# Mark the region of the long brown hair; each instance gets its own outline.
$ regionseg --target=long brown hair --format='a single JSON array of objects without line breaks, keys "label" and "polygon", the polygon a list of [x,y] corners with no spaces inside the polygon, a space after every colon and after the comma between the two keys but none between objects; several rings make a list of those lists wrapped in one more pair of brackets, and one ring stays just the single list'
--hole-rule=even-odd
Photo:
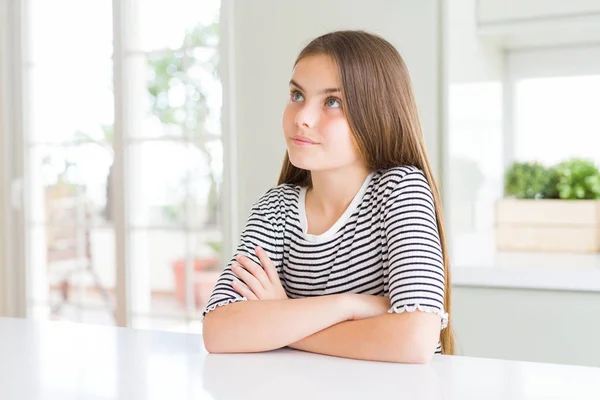
[{"label": "long brown hair", "polygon": [[[338,31],[323,35],[311,41],[300,53],[294,65],[307,56],[316,55],[327,55],[336,63],[339,73],[345,114],[360,154],[370,170],[386,169],[398,166],[415,166],[422,170],[432,190],[445,269],[445,293],[444,300],[446,312],[451,316],[451,282],[449,258],[446,247],[441,198],[426,151],[421,127],[408,70],[398,51],[388,42],[379,36],[362,31]],[[288,183],[306,186],[312,186],[310,171],[301,169],[292,165],[286,152],[278,184]],[[454,336],[451,321],[441,333],[441,346],[443,354],[454,354]]]}]

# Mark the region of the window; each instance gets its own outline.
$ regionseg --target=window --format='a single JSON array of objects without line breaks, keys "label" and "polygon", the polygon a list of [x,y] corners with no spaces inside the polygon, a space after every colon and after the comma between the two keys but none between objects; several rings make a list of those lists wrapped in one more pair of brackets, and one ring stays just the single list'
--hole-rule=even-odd
[{"label": "window", "polygon": [[548,165],[555,164],[569,158],[578,157],[591,159],[600,164],[600,116],[598,112],[600,105],[600,67],[597,75],[570,76],[521,79],[515,82],[514,103],[514,159],[521,161],[536,160]]},{"label": "window", "polygon": [[23,4],[27,29],[23,76],[24,90],[23,140],[25,160],[25,191],[27,198],[25,206],[29,295],[28,306],[35,316],[44,317],[47,313],[50,318],[113,323],[115,273],[114,230],[105,216],[107,201],[107,179],[113,159],[112,140],[114,111],[112,76],[112,9],[110,3],[97,1],[90,2],[62,1],[53,2],[31,0]]},{"label": "window", "polygon": [[518,161],[536,160],[546,164],[553,164],[574,157],[588,158],[600,163],[600,118],[597,111],[600,104],[600,47],[568,47],[563,49],[545,50],[517,51],[510,53],[507,57],[507,73],[511,96],[511,108],[508,112],[510,116],[506,132],[511,144],[511,158]]},{"label": "window", "polygon": [[[197,329],[198,315],[221,268],[222,235],[220,198],[223,176],[223,153],[220,124],[222,96],[218,68],[220,0],[155,2],[133,1],[22,0],[26,45],[22,73],[24,100],[22,146],[25,163],[25,257],[27,261],[28,311],[35,317],[113,324],[118,323],[118,304],[126,304],[127,319],[133,326],[183,330]],[[125,292],[116,291],[119,267],[129,277]],[[115,164],[119,150],[126,162],[118,169]],[[125,221],[117,221],[120,206],[124,207]],[[119,250],[119,240],[124,239],[124,250]]]},{"label": "window", "polygon": [[494,216],[495,202],[503,196],[504,171],[512,161],[537,161],[549,165],[574,157],[588,158],[600,165],[600,99],[600,47],[582,47],[521,50],[505,53],[505,81],[474,82],[451,85],[449,93],[449,127],[446,195],[448,211],[448,223],[455,264],[480,264],[493,259],[495,251],[494,234]]}]

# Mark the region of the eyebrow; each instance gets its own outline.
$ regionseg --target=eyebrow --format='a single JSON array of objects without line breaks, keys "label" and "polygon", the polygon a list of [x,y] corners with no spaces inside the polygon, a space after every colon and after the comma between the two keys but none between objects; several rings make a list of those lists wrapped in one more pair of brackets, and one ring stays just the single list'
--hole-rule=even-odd
[{"label": "eyebrow", "polygon": [[[340,92],[342,91],[338,88],[327,88],[322,90],[321,90],[317,93],[320,94],[328,94],[333,93]],[[305,91],[305,89],[300,85],[292,79],[289,83],[295,86],[302,91]]]}]

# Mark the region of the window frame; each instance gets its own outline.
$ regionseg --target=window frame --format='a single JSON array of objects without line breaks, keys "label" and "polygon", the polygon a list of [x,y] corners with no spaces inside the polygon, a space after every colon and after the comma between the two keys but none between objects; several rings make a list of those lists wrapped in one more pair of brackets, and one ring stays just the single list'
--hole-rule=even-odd
[{"label": "window frame", "polygon": [[23,174],[25,162],[22,150],[23,127],[22,120],[23,79],[21,74],[15,72],[20,70],[23,58],[22,44],[25,40],[25,31],[21,24],[14,21],[20,21],[24,12],[24,5],[16,0],[0,2],[0,37],[0,82],[4,82],[0,87],[0,153],[3,165],[0,178],[0,192],[4,194],[0,202],[2,214],[0,228],[0,272],[2,278],[0,284],[0,311],[4,315],[12,317],[25,317],[27,306],[26,262],[25,257],[24,207]]}]

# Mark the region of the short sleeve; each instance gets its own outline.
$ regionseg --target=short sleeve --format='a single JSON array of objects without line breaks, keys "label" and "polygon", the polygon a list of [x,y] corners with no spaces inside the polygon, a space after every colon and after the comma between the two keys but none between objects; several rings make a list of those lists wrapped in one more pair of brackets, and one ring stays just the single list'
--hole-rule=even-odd
[{"label": "short sleeve", "polygon": [[414,312],[416,310],[435,313],[442,318],[442,329],[446,328],[448,321],[448,314],[444,312],[445,271],[441,243],[438,230],[432,191],[422,171],[416,170],[408,173],[391,184],[392,188],[385,202],[383,217],[384,221],[387,258],[387,267],[388,282],[386,295],[390,298],[391,306],[390,313]]},{"label": "short sleeve", "polygon": [[280,271],[280,259],[277,248],[275,228],[270,221],[269,214],[274,212],[274,208],[265,210],[263,205],[267,200],[268,192],[262,199],[253,206],[244,229],[240,236],[240,241],[235,253],[221,274],[217,281],[206,306],[203,311],[202,316],[204,318],[208,312],[212,311],[218,307],[223,306],[240,301],[246,301],[247,299],[241,296],[232,286],[233,279],[240,281],[231,271],[231,267],[237,255],[245,255],[255,262],[261,264],[254,249],[258,246],[262,247],[274,263],[278,272]]}]

